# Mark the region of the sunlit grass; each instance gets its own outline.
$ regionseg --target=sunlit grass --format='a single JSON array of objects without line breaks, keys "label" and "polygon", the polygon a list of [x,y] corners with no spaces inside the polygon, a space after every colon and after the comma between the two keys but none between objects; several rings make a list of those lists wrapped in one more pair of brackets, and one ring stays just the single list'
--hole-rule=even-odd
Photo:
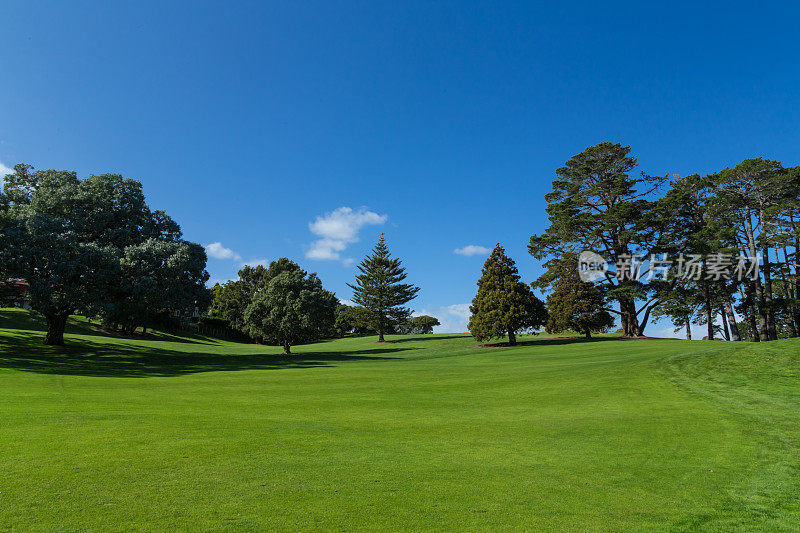
[{"label": "sunlit grass", "polygon": [[[208,530],[509,529],[628,530],[632,529],[791,530],[798,528],[800,433],[799,342],[786,340],[764,345],[666,340],[577,339],[525,337],[517,348],[474,348],[475,340],[465,335],[390,337],[391,342],[379,345],[372,336],[297,346],[296,355],[284,357],[277,348],[193,338],[141,340],[101,336],[77,323],[63,348],[40,346],[42,332],[28,329],[0,329],[0,530]],[[32,327],[28,315],[0,311],[0,327]]]}]

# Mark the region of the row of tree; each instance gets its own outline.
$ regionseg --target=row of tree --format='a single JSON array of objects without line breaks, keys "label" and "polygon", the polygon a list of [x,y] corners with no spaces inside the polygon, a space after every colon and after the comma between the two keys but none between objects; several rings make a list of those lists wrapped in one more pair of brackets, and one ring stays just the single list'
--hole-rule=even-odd
[{"label": "row of tree", "polygon": [[68,316],[76,312],[91,316],[100,316],[107,324],[119,326],[130,332],[151,323],[184,319],[207,307],[210,297],[205,285],[207,279],[205,250],[202,246],[183,240],[180,227],[162,211],[153,211],[147,205],[139,182],[114,174],[94,175],[80,180],[75,172],[51,170],[37,171],[27,164],[17,164],[13,173],[5,176],[0,201],[0,279],[17,278],[26,280],[29,286],[28,295],[32,308],[42,313],[47,321],[45,344],[63,345],[63,335]]},{"label": "row of tree", "polygon": [[[605,142],[582,151],[557,170],[552,191],[545,196],[550,224],[544,233],[531,237],[528,249],[535,258],[545,261],[546,271],[534,284],[541,289],[550,289],[566,275],[574,278],[573,267],[579,252],[590,249],[609,261],[611,267],[596,285],[606,311],[617,315],[626,336],[642,336],[651,317],[668,317],[690,337],[692,324],[706,324],[710,340],[719,332],[731,340],[747,339],[764,341],[800,335],[800,259],[800,167],[784,168],[779,162],[760,158],[746,160],[738,165],[705,176],[695,175],[671,179],[667,176],[633,175],[637,162],[627,146]],[[672,258],[674,267],[691,257],[697,275],[683,276],[673,268],[657,276],[665,268],[653,258]],[[742,274],[742,257],[761,264],[751,271]],[[735,268],[720,269],[723,261],[738,263]],[[745,318],[738,324],[735,312]],[[585,290],[585,286],[575,285],[576,290]]]},{"label": "row of tree", "polygon": [[291,353],[291,345],[344,334],[376,332],[381,343],[386,333],[430,333],[439,320],[428,316],[413,317],[405,304],[415,298],[419,288],[403,282],[407,276],[400,259],[392,257],[382,234],[372,253],[358,265],[359,273],[352,285],[354,307],[339,303],[334,293],[323,288],[316,274],[309,274],[287,257],[274,261],[268,266],[244,267],[239,273],[238,279],[214,286],[210,315],[225,321],[230,328],[260,342],[281,345],[285,354]]}]

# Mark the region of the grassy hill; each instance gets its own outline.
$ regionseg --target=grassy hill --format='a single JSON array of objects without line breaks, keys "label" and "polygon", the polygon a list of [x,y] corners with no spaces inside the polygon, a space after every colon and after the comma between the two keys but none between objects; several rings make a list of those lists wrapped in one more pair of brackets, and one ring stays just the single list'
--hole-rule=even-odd
[{"label": "grassy hill", "polygon": [[797,530],[800,526],[800,342],[795,340],[761,344],[653,340],[524,338],[522,347],[479,348],[465,335],[398,336],[381,345],[372,338],[346,339],[297,347],[295,356],[278,356],[280,349],[197,338],[130,339],[110,337],[78,320],[72,323],[65,348],[44,347],[35,321],[25,312],[3,310],[0,317],[0,463],[0,530],[159,530],[170,529],[256,531],[269,528],[315,530],[426,529],[687,530]]}]

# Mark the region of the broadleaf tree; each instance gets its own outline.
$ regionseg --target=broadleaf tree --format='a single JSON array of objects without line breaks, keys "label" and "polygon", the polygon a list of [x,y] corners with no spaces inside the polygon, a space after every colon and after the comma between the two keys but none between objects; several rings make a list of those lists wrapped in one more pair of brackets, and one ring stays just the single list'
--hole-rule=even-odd
[{"label": "broadleaf tree", "polygon": [[321,338],[333,332],[338,301],[333,293],[324,289],[320,280],[315,273],[309,274],[298,267],[285,270],[272,278],[264,289],[258,292],[244,313],[244,320],[251,336],[262,339],[269,343],[283,346],[283,354],[291,354],[291,346]]},{"label": "broadleaf tree", "polygon": [[[151,240],[160,242],[183,243],[179,226],[161,211],[151,211],[147,205],[139,182],[114,174],[94,175],[80,180],[75,172],[52,170],[35,170],[29,165],[17,164],[13,173],[5,175],[2,200],[3,223],[0,229],[0,270],[3,274],[24,279],[28,282],[32,308],[43,314],[48,323],[45,344],[63,344],[63,334],[68,316],[75,311],[94,313],[119,303],[122,292],[122,260],[125,250]],[[205,279],[205,252],[196,255],[191,278],[198,293],[202,293]],[[168,293],[172,286],[162,286]],[[184,243],[189,248],[198,246]],[[184,276],[186,271],[175,274]]]}]

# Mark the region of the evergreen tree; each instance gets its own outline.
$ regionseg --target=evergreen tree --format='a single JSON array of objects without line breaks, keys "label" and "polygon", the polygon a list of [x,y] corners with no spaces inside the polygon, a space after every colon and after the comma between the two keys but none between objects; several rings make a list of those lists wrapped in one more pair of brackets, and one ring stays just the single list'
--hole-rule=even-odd
[{"label": "evergreen tree", "polygon": [[420,289],[410,284],[402,283],[407,276],[399,258],[392,258],[386,243],[384,235],[382,233],[371,255],[366,258],[357,266],[361,274],[357,275],[355,284],[348,284],[354,291],[353,302],[367,309],[372,323],[378,332],[380,342],[384,342],[384,333],[393,325],[406,320],[410,315],[410,310],[402,306],[415,298]]},{"label": "evergreen tree", "polygon": [[479,341],[508,335],[510,345],[516,345],[516,332],[528,329],[541,327],[547,321],[547,313],[542,301],[534,296],[529,286],[520,281],[520,277],[514,261],[506,255],[504,248],[498,243],[484,265],[478,284],[478,292],[470,305],[471,317],[469,323],[469,329],[474,338]]},{"label": "evergreen tree", "polygon": [[554,285],[554,291],[547,299],[547,305],[548,317],[546,327],[547,333],[559,333],[563,331],[570,330],[583,333],[587,339],[591,337],[591,332],[603,332],[613,326],[614,321],[612,316],[604,308],[604,300],[602,295],[592,283],[582,281],[579,276],[577,260],[573,258],[562,260],[559,275]]}]

